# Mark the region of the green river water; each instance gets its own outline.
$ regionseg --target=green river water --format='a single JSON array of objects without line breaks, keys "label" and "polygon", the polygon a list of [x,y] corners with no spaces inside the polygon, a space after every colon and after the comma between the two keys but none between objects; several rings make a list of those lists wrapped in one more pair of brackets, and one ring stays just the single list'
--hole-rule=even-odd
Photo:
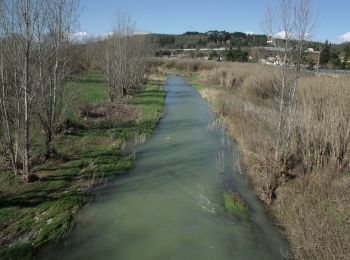
[{"label": "green river water", "polygon": [[[287,247],[280,233],[266,214],[263,206],[257,199],[247,184],[244,176],[239,173],[236,166],[236,154],[234,148],[222,130],[212,127],[212,117],[207,104],[191,86],[181,77],[170,75],[165,86],[166,94],[164,115],[151,138],[137,148],[135,167],[127,174],[99,187],[93,201],[77,215],[77,225],[67,246],[61,246],[50,259],[119,259],[123,260],[184,259],[216,259],[282,259]],[[233,215],[225,210],[222,193],[227,190],[238,192],[248,205],[248,219]]]}]

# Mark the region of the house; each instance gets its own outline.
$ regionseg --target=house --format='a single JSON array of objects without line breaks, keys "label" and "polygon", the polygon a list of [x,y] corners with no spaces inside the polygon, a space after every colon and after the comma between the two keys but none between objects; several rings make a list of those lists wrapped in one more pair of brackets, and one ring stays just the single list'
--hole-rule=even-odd
[{"label": "house", "polygon": [[281,66],[283,65],[283,61],[282,60],[279,56],[276,56],[274,57],[271,56],[266,59],[259,59],[258,62],[264,64],[268,65]]},{"label": "house", "polygon": [[308,53],[319,53],[319,51],[316,51],[312,48],[308,48],[303,52]]},{"label": "house", "polygon": [[276,42],[275,44],[274,40],[270,39],[266,41],[267,45],[272,46],[276,46]]},{"label": "house", "polygon": [[347,62],[345,63],[350,63],[350,58],[348,57],[342,56],[341,58],[340,56],[340,60],[342,63]]}]

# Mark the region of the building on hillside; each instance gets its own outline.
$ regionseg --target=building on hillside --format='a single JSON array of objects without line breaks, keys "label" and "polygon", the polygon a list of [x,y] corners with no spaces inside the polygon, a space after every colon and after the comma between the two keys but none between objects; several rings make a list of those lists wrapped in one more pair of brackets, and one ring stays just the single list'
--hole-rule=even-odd
[{"label": "building on hillside", "polygon": [[303,52],[308,53],[319,53],[319,51],[316,51],[312,48],[308,48]]},{"label": "building on hillside", "polygon": [[280,57],[280,56],[276,55],[278,56],[271,56],[265,59],[259,59],[258,62],[262,64],[268,65],[281,66],[283,65],[283,61]]},{"label": "building on hillside", "polygon": [[345,63],[350,63],[350,58],[348,57],[342,56],[341,55],[340,60],[342,63],[347,62]]}]

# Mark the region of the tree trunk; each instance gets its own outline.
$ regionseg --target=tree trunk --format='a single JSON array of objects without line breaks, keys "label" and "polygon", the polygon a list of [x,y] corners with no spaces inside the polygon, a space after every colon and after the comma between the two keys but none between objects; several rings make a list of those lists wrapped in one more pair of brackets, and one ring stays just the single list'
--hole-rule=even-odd
[{"label": "tree trunk", "polygon": [[2,92],[0,100],[0,102],[2,113],[3,123],[5,127],[5,133],[7,141],[7,145],[9,152],[11,163],[11,165],[13,169],[14,174],[17,175],[17,171],[16,164],[15,156],[13,148],[13,142],[12,137],[10,131],[9,120],[7,112],[7,109],[5,97],[5,84],[4,79],[5,81],[4,74],[3,58],[1,54],[0,59],[0,68],[1,78]]},{"label": "tree trunk", "polygon": [[57,153],[53,147],[52,142],[52,140],[53,134],[51,130],[48,130],[48,133],[46,133],[46,139],[45,144],[46,150],[45,159],[49,159],[53,157],[53,156],[57,154]]},{"label": "tree trunk", "polygon": [[26,45],[24,67],[25,67],[24,72],[25,70],[24,81],[24,136],[24,171],[28,178],[31,172],[30,163],[30,154],[29,147],[30,149],[29,138],[30,125],[29,110],[30,112],[29,105],[29,91],[30,83],[29,70],[30,48],[30,31],[29,8],[29,4],[28,0],[25,0],[25,8],[24,15],[26,30]]}]

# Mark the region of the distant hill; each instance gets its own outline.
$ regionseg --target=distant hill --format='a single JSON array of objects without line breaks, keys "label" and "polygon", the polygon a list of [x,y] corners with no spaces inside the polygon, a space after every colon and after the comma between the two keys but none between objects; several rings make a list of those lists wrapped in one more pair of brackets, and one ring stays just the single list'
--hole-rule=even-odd
[{"label": "distant hill", "polygon": [[177,35],[167,34],[152,34],[159,48],[172,49],[201,48],[207,47],[211,48],[226,47],[246,47],[267,46],[267,36],[258,34],[248,34],[241,32],[234,32],[232,33],[224,31],[219,31],[216,30],[203,33],[199,32],[186,32],[182,34]]},{"label": "distant hill", "polygon": [[[249,34],[242,32],[231,32],[223,31],[214,30],[206,32],[189,31],[182,34],[151,34],[157,44],[158,48],[169,49],[180,49],[203,48],[217,48],[224,47],[228,48],[249,47],[266,47],[271,46],[268,42],[268,37],[264,34]],[[305,47],[307,48],[311,48],[318,50],[323,43],[315,41],[308,41]],[[349,43],[337,44],[331,44],[335,49],[342,50],[348,46],[350,46],[350,41]]]}]

